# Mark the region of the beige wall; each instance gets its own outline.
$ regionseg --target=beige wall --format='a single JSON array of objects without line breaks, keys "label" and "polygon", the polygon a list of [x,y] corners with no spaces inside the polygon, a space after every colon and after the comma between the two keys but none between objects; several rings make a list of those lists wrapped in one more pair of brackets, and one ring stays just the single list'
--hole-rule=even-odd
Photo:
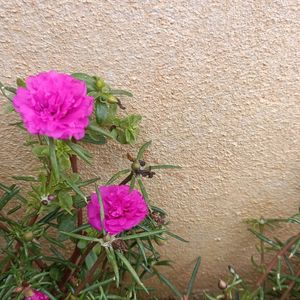
[{"label": "beige wall", "polygon": [[[12,84],[15,77],[52,69],[69,72],[78,70],[102,75],[113,85],[131,90],[136,97],[126,102],[129,112],[139,112],[144,116],[140,142],[152,139],[154,143],[148,160],[180,164],[184,169],[180,172],[168,172],[166,176],[159,175],[148,184],[153,200],[169,211],[173,230],[191,241],[187,246],[172,240],[162,251],[176,262],[175,270],[166,272],[183,287],[196,255],[203,256],[201,275],[197,287],[208,288],[215,286],[218,278],[226,272],[226,266],[231,263],[244,274],[250,270],[249,249],[253,241],[242,222],[249,217],[291,214],[299,205],[300,144],[299,65],[299,7],[296,1],[281,0],[275,1],[180,0],[68,1],[0,0],[0,41],[1,81]],[[23,134],[8,126],[8,116],[0,115],[0,180],[6,180],[7,175],[26,173],[33,169],[30,153],[22,151]],[[123,155],[134,148],[109,145],[94,151],[96,165],[84,172],[92,175],[103,174],[103,180],[127,163]],[[111,147],[116,151],[111,156]]]}]

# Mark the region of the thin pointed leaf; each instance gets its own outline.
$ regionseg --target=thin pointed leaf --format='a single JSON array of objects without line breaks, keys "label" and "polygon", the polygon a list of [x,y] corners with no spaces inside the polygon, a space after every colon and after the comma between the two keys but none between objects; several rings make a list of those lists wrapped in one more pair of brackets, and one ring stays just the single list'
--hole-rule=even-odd
[{"label": "thin pointed leaf", "polygon": [[126,169],[122,170],[113,175],[106,183],[106,185],[110,185],[114,182],[120,177],[124,175],[125,175],[130,172],[130,169]]},{"label": "thin pointed leaf", "polygon": [[141,160],[143,157],[144,153],[149,146],[151,145],[152,141],[149,141],[147,142],[141,146],[141,147],[138,152],[136,159],[139,160]]},{"label": "thin pointed leaf", "polygon": [[148,290],[146,288],[142,282],[141,281],[138,275],[127,259],[121,252],[117,251],[116,253],[117,255],[123,263],[128,271],[129,271],[135,281],[144,289],[147,294],[149,294]]},{"label": "thin pointed leaf", "polygon": [[201,261],[201,257],[198,257],[193,271],[192,274],[192,275],[189,282],[187,290],[187,296],[189,297],[191,295],[193,288],[196,278],[196,277],[198,273]]},{"label": "thin pointed leaf", "polygon": [[180,169],[183,167],[176,165],[150,165],[149,168],[150,166],[151,170],[158,169]]},{"label": "thin pointed leaf", "polygon": [[54,176],[57,181],[59,181],[59,172],[58,163],[56,155],[55,144],[53,138],[49,138],[49,145],[50,155],[51,167],[53,171]]}]

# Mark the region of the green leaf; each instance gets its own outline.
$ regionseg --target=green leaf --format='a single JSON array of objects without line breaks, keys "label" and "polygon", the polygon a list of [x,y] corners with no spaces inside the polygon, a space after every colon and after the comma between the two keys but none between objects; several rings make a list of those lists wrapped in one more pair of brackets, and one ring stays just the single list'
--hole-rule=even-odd
[{"label": "green leaf", "polygon": [[86,264],[88,270],[90,270],[96,261],[97,259],[97,255],[92,251],[90,251],[85,260],[85,264]]},{"label": "green leaf", "polygon": [[121,252],[117,251],[116,252],[116,253],[119,258],[123,263],[129,272],[132,276],[135,281],[144,289],[147,294],[149,294],[148,290],[146,288],[142,282],[141,281],[138,275],[127,259]]},{"label": "green leaf", "polygon": [[119,178],[124,175],[128,174],[131,170],[129,169],[126,169],[122,170],[113,175],[106,183],[106,185],[110,185],[114,182]]},{"label": "green leaf", "polygon": [[100,221],[101,227],[103,231],[104,235],[106,233],[105,231],[104,222],[105,218],[104,207],[102,199],[101,194],[98,187],[97,186],[96,184],[95,187],[97,197],[100,207]]},{"label": "green leaf", "polygon": [[112,89],[110,92],[112,93],[110,94],[123,96],[133,97],[133,94],[128,91],[123,90],[119,89]]},{"label": "green leaf", "polygon": [[183,296],[179,291],[166,277],[161,274],[155,269],[154,270],[155,273],[161,281],[163,283],[170,288],[171,291],[180,299],[184,298],[183,297]]},{"label": "green leaf", "polygon": [[[88,292],[100,287],[101,286],[111,283],[115,281],[115,278],[111,278],[106,280],[105,280],[101,282],[96,283],[90,286],[85,289],[84,289],[79,293],[82,294]],[[109,298],[108,296],[108,299],[121,299],[125,300],[124,299],[123,297],[115,298]]]},{"label": "green leaf", "polygon": [[181,237],[169,231],[166,231],[166,235],[167,234],[172,237],[183,242],[188,243],[189,243],[189,241],[184,239]]},{"label": "green leaf", "polygon": [[89,164],[91,164],[91,160],[92,156],[89,152],[77,144],[74,143],[70,141],[66,141],[66,143],[72,150],[73,151],[82,159]]},{"label": "green leaf", "polygon": [[39,182],[39,181],[36,177],[30,176],[12,176],[13,179],[18,180],[24,181],[35,182]]},{"label": "green leaf", "polygon": [[[140,188],[142,194],[148,205],[149,207],[150,200],[149,202],[149,197],[145,187],[141,178],[137,178],[138,184]],[[151,209],[150,206],[149,209]]]},{"label": "green leaf", "polygon": [[49,141],[50,159],[51,163],[51,167],[53,171],[54,177],[58,182],[59,180],[59,171],[57,159],[56,155],[55,144],[53,138],[49,137],[48,139]]},{"label": "green leaf", "polygon": [[114,139],[114,136],[109,132],[103,129],[97,125],[92,121],[89,126],[89,129],[94,131],[107,137]]},{"label": "green leaf", "polygon": [[136,180],[136,176],[134,175],[132,175],[132,177],[130,181],[130,192],[134,189]]},{"label": "green leaf", "polygon": [[115,254],[114,250],[111,248],[104,247],[107,255],[108,260],[110,263],[113,269],[115,275],[116,281],[116,286],[119,287],[120,276],[119,273],[119,269]]},{"label": "green leaf", "polygon": [[72,231],[76,228],[76,217],[75,215],[65,214],[58,218],[58,224],[59,224],[58,228],[61,233],[58,238],[59,241],[64,241],[68,238],[64,235],[68,235],[65,233],[68,233]]},{"label": "green leaf", "polygon": [[[90,241],[101,243],[102,243],[102,240],[101,239],[93,238],[95,237],[90,237],[86,236],[73,233],[64,231],[60,231],[60,233],[64,235],[69,236],[76,239]],[[73,230],[75,229],[71,230],[69,231],[75,231]]]},{"label": "green leaf", "polygon": [[181,169],[181,167],[176,165],[151,165],[148,167],[152,169],[150,170],[159,169]]},{"label": "green leaf", "polygon": [[96,109],[95,111],[97,123],[101,125],[106,119],[108,115],[108,105],[105,103],[98,101],[96,103]]},{"label": "green leaf", "polygon": [[150,145],[151,145],[152,141],[149,141],[147,142],[141,146],[141,147],[138,152],[136,159],[139,160],[141,160],[143,157],[144,153]]},{"label": "green leaf", "polygon": [[0,198],[0,210],[3,209],[6,204],[14,197],[18,194],[20,190],[16,185],[11,185],[13,186],[10,186],[8,191]]},{"label": "green leaf", "polygon": [[201,257],[198,257],[191,277],[188,285],[187,294],[186,294],[188,297],[191,296],[191,295],[196,278],[196,277],[198,273],[201,261]]},{"label": "green leaf", "polygon": [[87,87],[87,91],[90,92],[95,90],[96,88],[96,79],[91,76],[87,74],[83,73],[72,73],[71,76],[82,81],[84,81]]},{"label": "green leaf", "polygon": [[84,194],[76,184],[70,180],[67,176],[64,175],[62,176],[64,180],[67,184],[69,186],[80,196],[81,196],[84,201],[86,202],[87,200],[86,196]]},{"label": "green leaf", "polygon": [[71,211],[73,205],[73,201],[71,196],[68,192],[62,191],[61,190],[58,194],[59,203],[62,208],[68,211]]},{"label": "green leaf", "polygon": [[152,231],[139,233],[125,236],[119,238],[123,240],[128,240],[133,239],[147,237],[155,235],[158,235],[162,233],[166,232],[166,229],[160,229],[158,230],[154,230]]},{"label": "green leaf", "polygon": [[81,141],[88,143],[99,145],[102,145],[106,143],[106,138],[101,134],[95,132],[91,130],[87,130],[85,136]]},{"label": "green leaf", "polygon": [[20,78],[17,78],[16,83],[18,87],[26,87],[26,83],[25,83],[24,79]]}]

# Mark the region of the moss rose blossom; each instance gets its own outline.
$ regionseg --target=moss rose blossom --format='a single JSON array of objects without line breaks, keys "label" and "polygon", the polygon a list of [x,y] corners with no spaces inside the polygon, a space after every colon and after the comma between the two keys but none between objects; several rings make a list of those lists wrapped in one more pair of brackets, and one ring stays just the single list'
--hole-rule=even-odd
[{"label": "moss rose blossom", "polygon": [[85,83],[72,77],[71,75],[60,73],[53,71],[48,71],[33,76],[29,76],[26,80],[26,87],[19,87],[13,100],[13,104],[16,111],[20,114],[26,128],[31,134],[37,134],[44,135],[58,139],[68,139],[72,137],[78,140],[84,137],[85,133],[85,129],[88,125],[89,121],[88,117],[93,113],[93,98],[87,95],[87,89]]},{"label": "moss rose blossom", "polygon": [[49,300],[49,297],[43,293],[39,291],[33,290],[31,290],[28,296],[25,297],[25,300]]},{"label": "moss rose blossom", "polygon": [[[132,190],[130,193],[130,187],[127,185],[112,185],[110,186],[101,186],[99,189],[104,208],[104,225],[105,229],[109,234],[114,235],[130,229],[137,225],[147,216],[148,212],[147,204],[141,194],[138,190]],[[100,214],[100,205],[98,200],[97,193],[92,193],[90,201],[87,206],[87,210],[88,220],[91,226],[100,231],[102,230]]]}]

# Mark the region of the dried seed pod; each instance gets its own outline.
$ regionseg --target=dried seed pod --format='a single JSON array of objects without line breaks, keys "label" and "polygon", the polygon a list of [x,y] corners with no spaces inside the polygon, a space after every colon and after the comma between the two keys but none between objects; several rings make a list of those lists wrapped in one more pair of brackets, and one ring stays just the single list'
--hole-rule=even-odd
[{"label": "dried seed pod", "polygon": [[126,243],[124,243],[126,242],[120,239],[116,239],[112,242],[112,246],[114,250],[120,250],[126,252],[128,251],[128,247]]}]

